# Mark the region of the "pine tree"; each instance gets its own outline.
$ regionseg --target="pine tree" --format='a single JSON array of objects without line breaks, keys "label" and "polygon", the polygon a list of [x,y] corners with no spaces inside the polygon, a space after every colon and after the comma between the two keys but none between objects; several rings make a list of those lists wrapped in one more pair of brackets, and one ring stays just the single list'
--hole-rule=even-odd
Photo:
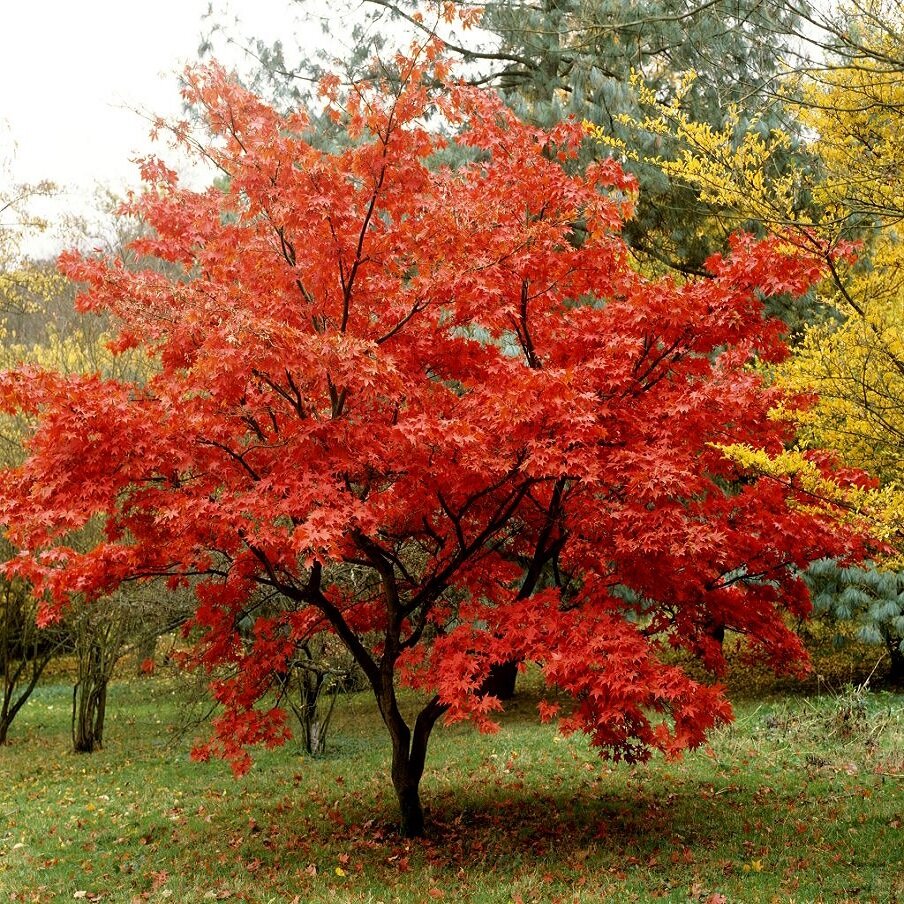
[{"label": "pine tree", "polygon": [[[630,245],[650,266],[703,275],[706,256],[723,247],[728,235],[710,216],[711,209],[688,184],[671,180],[659,163],[678,151],[671,137],[644,127],[651,111],[648,96],[666,104],[680,95],[682,111],[693,121],[722,127],[731,108],[741,109],[736,135],[739,142],[752,123],[766,132],[781,125],[793,135],[794,129],[771,90],[800,23],[800,13],[781,0],[644,0],[630,4],[615,0],[506,0],[477,4],[415,0],[366,0],[363,13],[352,27],[353,47],[346,62],[349,80],[373,72],[377,53],[386,72],[391,47],[414,35],[440,35],[445,50],[471,82],[495,86],[519,116],[545,128],[570,115],[598,125],[611,140],[609,148],[588,144],[583,161],[614,154],[640,179],[640,203],[624,233]],[[291,67],[283,46],[257,42],[255,82],[268,75],[284,101],[295,102],[324,71],[314,61]],[[782,167],[802,164],[792,148],[783,153]],[[335,44],[328,40],[322,61],[335,56]]]}]

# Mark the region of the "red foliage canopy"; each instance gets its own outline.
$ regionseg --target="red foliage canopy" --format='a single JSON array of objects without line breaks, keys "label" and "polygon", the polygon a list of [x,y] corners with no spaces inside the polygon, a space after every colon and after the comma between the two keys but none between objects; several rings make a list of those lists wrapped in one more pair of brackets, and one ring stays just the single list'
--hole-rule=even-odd
[{"label": "red foliage canopy", "polygon": [[[714,446],[735,441],[779,452],[790,438],[786,424],[767,415],[781,397],[750,364],[783,357],[782,324],[763,316],[763,295],[802,294],[819,274],[818,264],[773,242],[736,238],[729,256],[709,260],[710,278],[679,283],[637,274],[618,231],[632,207],[636,183],[611,159],[581,170],[575,162],[583,131],[572,121],[546,131],[523,124],[492,95],[458,86],[431,91],[417,62],[401,60],[404,88],[360,87],[340,104],[334,84],[325,86],[349,139],[339,150],[317,147],[304,114],[281,115],[212,67],[193,73],[187,97],[206,113],[211,137],[203,150],[229,177],[203,193],[183,189],[159,161],[144,165],[148,191],[129,206],[154,229],[136,250],[182,266],[181,280],[151,268],[132,271],[104,258],[63,257],[63,272],[87,285],[80,305],[115,315],[119,349],[141,343],[159,359],[159,371],[144,385],[21,369],[1,377],[2,405],[36,416],[28,460],[4,476],[0,514],[21,554],[11,564],[58,608],[72,594],[99,594],[136,575],[197,581],[198,653],[204,662],[238,666],[217,692],[226,709],[217,724],[220,750],[243,765],[245,744],[284,738],[282,714],[254,709],[302,639],[327,629],[343,640],[368,677],[393,740],[393,778],[404,809],[416,795],[427,738],[436,718],[487,720],[499,702],[481,690],[492,665],[514,659],[540,662],[547,681],[577,700],[564,726],[587,730],[603,752],[633,759],[701,744],[707,729],[731,716],[720,687],[698,683],[669,661],[668,647],[685,648],[717,672],[723,663],[715,628],[743,632],[777,667],[791,667],[805,656],[782,613],[804,614],[810,603],[794,568],[851,546],[836,526],[805,508],[787,484],[743,476]],[[396,705],[394,677],[434,695],[411,730]],[[453,169],[440,163],[444,140],[424,123],[428,113],[444,117],[471,160]],[[104,540],[86,553],[67,546],[66,535],[99,514],[106,525]],[[238,623],[256,615],[252,645],[241,640]],[[281,606],[254,610],[268,594],[278,594]],[[417,807],[405,827],[419,831]]]}]

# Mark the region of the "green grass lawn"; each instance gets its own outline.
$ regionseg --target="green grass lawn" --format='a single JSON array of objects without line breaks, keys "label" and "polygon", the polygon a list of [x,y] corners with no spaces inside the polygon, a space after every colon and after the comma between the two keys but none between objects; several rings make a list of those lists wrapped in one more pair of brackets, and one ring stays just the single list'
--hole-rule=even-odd
[{"label": "green grass lawn", "polygon": [[713,737],[711,748],[671,764],[658,759],[642,768],[600,762],[582,736],[563,737],[535,720],[537,696],[527,686],[495,735],[480,735],[463,726],[436,729],[422,788],[431,832],[426,842],[404,842],[394,832],[395,804],[387,778],[387,739],[366,694],[340,699],[327,757],[304,759],[293,746],[259,754],[251,774],[237,781],[223,763],[197,764],[187,758],[192,739],[178,733],[185,709],[185,689],[176,679],[156,678],[119,683],[112,688],[105,750],[89,756],[68,753],[70,688],[59,684],[39,688],[12,730],[12,746],[0,750],[0,901],[210,902],[455,902],[812,902],[904,902],[904,698],[888,692],[765,696],[736,702],[737,722]]}]

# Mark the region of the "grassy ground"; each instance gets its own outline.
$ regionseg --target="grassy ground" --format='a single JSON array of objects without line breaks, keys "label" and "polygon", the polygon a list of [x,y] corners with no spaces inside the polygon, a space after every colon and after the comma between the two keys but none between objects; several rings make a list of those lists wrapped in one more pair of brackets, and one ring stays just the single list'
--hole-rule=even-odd
[{"label": "grassy ground", "polygon": [[385,736],[364,694],[340,701],[328,756],[311,762],[291,747],[261,754],[250,775],[236,782],[223,764],[192,764],[186,755],[191,741],[178,735],[185,690],[172,679],[121,682],[112,689],[106,749],[89,757],[67,753],[69,688],[61,684],[40,688],[14,727],[14,745],[0,752],[0,901],[204,902],[222,900],[308,904],[350,902],[646,902],[904,902],[904,698],[888,692],[765,696],[737,702],[737,723],[713,737],[711,749],[672,763],[612,767],[598,760],[582,737],[560,738],[551,726],[537,726],[533,693],[522,692],[498,735],[481,736],[464,727],[436,730],[423,789],[432,830],[424,843],[404,843],[391,830],[396,810],[388,786]]}]

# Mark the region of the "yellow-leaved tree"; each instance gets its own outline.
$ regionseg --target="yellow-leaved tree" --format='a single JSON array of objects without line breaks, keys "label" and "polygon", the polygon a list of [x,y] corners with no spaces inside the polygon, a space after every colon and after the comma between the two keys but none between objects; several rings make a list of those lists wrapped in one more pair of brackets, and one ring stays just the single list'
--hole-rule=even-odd
[{"label": "yellow-leaved tree", "polygon": [[[727,233],[742,228],[772,231],[823,256],[828,274],[811,306],[786,317],[797,341],[794,354],[774,375],[789,388],[814,395],[813,405],[798,418],[800,447],[772,460],[746,449],[726,450],[753,470],[810,485],[815,498],[857,517],[870,518],[887,546],[885,554],[868,567],[842,568],[835,563],[813,563],[809,577],[816,605],[857,622],[860,638],[886,644],[895,680],[904,681],[904,221],[904,146],[900,139],[904,118],[904,6],[900,0],[845,0],[825,17],[822,40],[828,52],[820,64],[788,75],[780,92],[780,104],[796,118],[793,130],[775,131],[735,109],[728,109],[722,127],[690,121],[677,98],[644,127],[671,133],[683,149],[677,156],[659,163],[668,175],[693,187],[712,212],[712,227]],[[807,449],[835,449],[845,463],[875,475],[877,486],[866,492],[856,487],[830,486],[805,454]],[[789,155],[797,155],[797,166],[788,166]]]},{"label": "yellow-leaved tree", "polygon": [[[821,178],[813,187],[812,198],[817,215],[808,234],[805,223],[794,224],[801,238],[824,242],[831,277],[824,286],[824,298],[841,316],[812,326],[777,378],[793,389],[815,393],[815,404],[798,418],[801,444],[836,449],[848,464],[865,469],[878,478],[880,487],[866,504],[882,536],[892,545],[888,555],[874,567],[838,568],[832,563],[818,563],[810,569],[809,580],[817,605],[845,619],[856,619],[860,638],[886,645],[891,662],[891,678],[904,683],[904,469],[904,151],[899,136],[904,117],[904,18],[896,4],[897,19],[857,16],[850,25],[859,25],[841,62],[802,83],[800,116],[814,136],[811,148],[818,162]],[[857,264],[845,265],[832,257],[832,249],[849,236],[861,239]]]}]

